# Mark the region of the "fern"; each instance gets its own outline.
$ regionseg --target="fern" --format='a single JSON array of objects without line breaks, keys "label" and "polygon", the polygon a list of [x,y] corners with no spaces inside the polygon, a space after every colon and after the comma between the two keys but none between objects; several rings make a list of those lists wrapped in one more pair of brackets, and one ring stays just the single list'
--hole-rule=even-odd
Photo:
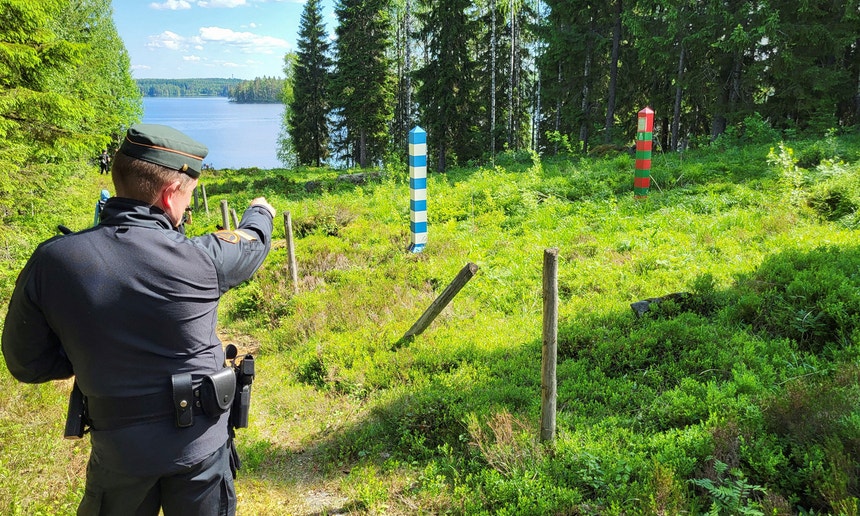
[{"label": "fern", "polygon": [[[751,498],[755,492],[765,494],[766,490],[759,486],[747,483],[742,472],[738,469],[729,470],[728,465],[718,460],[714,460],[714,467],[717,474],[716,482],[708,478],[690,480],[691,483],[704,489],[712,500],[711,507],[708,514],[712,516],[733,515],[764,516],[763,512],[757,509],[757,504]],[[723,476],[728,472],[729,476]]]}]

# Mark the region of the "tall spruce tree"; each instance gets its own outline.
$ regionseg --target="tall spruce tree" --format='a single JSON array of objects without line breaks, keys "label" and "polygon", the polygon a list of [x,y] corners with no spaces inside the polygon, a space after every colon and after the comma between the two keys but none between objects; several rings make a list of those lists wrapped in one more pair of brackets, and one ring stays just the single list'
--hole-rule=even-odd
[{"label": "tall spruce tree", "polygon": [[479,33],[476,22],[470,16],[471,2],[467,0],[422,0],[423,10],[418,16],[422,23],[420,33],[425,41],[427,57],[423,66],[415,72],[420,82],[417,93],[421,113],[420,120],[428,135],[428,151],[436,162],[437,171],[445,171],[449,161],[462,163],[480,156],[481,150],[478,125],[480,104],[477,97],[476,68],[475,58],[471,51],[475,38]]},{"label": "tall spruce tree", "polygon": [[329,43],[322,17],[322,0],[308,0],[304,9],[299,27],[298,52],[290,79],[293,86],[293,99],[289,106],[288,133],[298,164],[320,166],[329,157],[329,115],[331,107],[328,91],[332,65]]},{"label": "tall spruce tree", "polygon": [[332,99],[338,121],[339,139],[336,143],[343,154],[363,168],[380,163],[391,143],[390,128],[393,119],[395,79],[390,57],[392,36],[390,0],[341,0],[334,9],[339,21],[336,31],[336,69],[332,83]]},{"label": "tall spruce tree", "polygon": [[332,64],[330,53],[330,47],[323,21],[321,0],[308,0],[302,13],[297,45],[297,58],[292,71],[293,99],[289,106],[288,132],[298,164],[305,165],[321,166],[329,155],[329,121],[330,103],[328,91]]}]

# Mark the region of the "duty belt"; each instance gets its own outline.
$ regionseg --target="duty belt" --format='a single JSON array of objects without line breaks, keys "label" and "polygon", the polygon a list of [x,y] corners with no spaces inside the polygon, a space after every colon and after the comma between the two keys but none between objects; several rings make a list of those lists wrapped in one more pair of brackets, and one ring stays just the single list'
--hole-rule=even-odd
[{"label": "duty belt", "polygon": [[178,428],[193,426],[195,415],[217,416],[229,410],[234,398],[236,385],[235,373],[228,367],[218,372],[195,379],[189,372],[171,376],[171,389],[153,394],[131,397],[85,397],[87,422],[93,430],[111,430],[138,424],[157,421],[174,417]]}]

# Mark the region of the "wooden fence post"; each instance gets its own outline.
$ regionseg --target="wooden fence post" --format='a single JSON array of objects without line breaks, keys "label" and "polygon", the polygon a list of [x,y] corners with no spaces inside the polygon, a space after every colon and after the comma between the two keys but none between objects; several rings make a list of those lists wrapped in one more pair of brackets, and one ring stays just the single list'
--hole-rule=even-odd
[{"label": "wooden fence post", "polygon": [[296,261],[292,228],[291,215],[290,211],[285,211],[284,214],[285,236],[288,253],[288,265],[292,280],[294,293],[297,294],[298,292],[297,265]]},{"label": "wooden fence post", "polygon": [[201,184],[200,186],[202,191],[204,203],[205,210],[207,217],[208,218],[210,214],[208,202],[208,199],[206,193],[205,185]]},{"label": "wooden fence post", "polygon": [[231,229],[230,224],[228,204],[227,200],[221,200],[220,205],[221,208],[222,222],[223,229],[228,231]]},{"label": "wooden fence post", "polygon": [[238,228],[239,222],[235,209],[231,209],[230,211],[233,223],[233,228]]},{"label": "wooden fence post", "polygon": [[467,263],[455,278],[427,309],[418,320],[404,335],[401,339],[402,341],[423,332],[432,322],[436,317],[447,305],[474,275],[478,271],[478,266],[473,263]]},{"label": "wooden fence post", "polygon": [[557,274],[558,248],[551,248],[544,251],[543,268],[543,334],[542,357],[541,408],[540,441],[554,441],[556,426],[557,380],[556,376],[557,354],[558,291]]}]

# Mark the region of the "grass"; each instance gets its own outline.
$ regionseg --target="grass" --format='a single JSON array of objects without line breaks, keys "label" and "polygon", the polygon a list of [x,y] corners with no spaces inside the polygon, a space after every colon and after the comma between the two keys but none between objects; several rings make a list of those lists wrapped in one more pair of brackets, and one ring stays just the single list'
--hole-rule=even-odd
[{"label": "grass", "polygon": [[[428,245],[423,253],[411,254],[406,169],[390,167],[361,184],[337,179],[338,172],[308,169],[293,171],[222,171],[204,175],[211,214],[199,207],[189,233],[211,231],[220,220],[219,201],[238,207],[263,194],[282,212],[290,211],[295,237],[300,292],[294,293],[286,267],[283,221],[277,220],[274,249],[255,279],[224,296],[220,313],[222,338],[256,350],[258,359],[250,427],[238,433],[244,465],[237,484],[241,514],[696,514],[715,508],[723,514],[856,514],[860,490],[860,406],[857,401],[860,337],[855,220],[860,149],[856,134],[837,139],[654,155],[652,189],[646,201],[632,199],[633,160],[628,156],[538,161],[527,155],[500,155],[495,168],[458,169],[428,177],[430,229]],[[0,384],[9,395],[0,402],[0,485],[7,496],[0,500],[0,512],[12,514],[71,514],[81,494],[88,443],[61,440],[67,384],[19,385],[2,369]],[[558,436],[550,447],[537,442],[541,385],[542,255],[546,248],[559,248]],[[469,261],[480,270],[425,332],[401,346],[399,339]],[[71,228],[87,226],[101,179],[81,173],[66,204]],[[5,232],[9,277],[39,240]],[[639,319],[630,308],[633,301],[687,291],[686,301],[664,302]],[[32,215],[24,223],[55,224],[55,218]]]}]

